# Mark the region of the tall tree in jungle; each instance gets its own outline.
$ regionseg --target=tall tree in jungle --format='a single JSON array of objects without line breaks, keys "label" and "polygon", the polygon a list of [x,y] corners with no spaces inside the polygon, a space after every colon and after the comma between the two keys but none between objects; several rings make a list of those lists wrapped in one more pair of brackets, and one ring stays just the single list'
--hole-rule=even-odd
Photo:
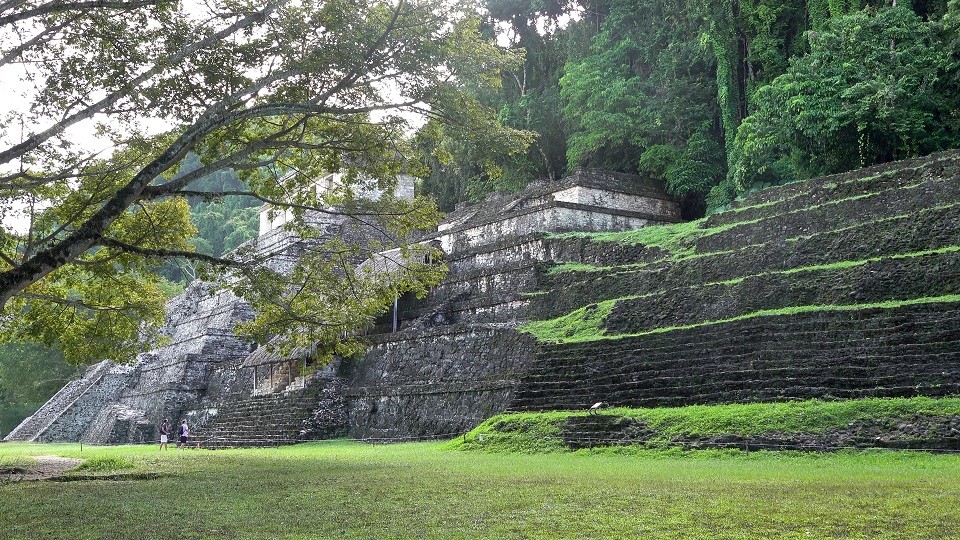
[{"label": "tall tree in jungle", "polygon": [[810,53],[793,60],[788,71],[757,91],[754,99],[755,111],[740,126],[731,158],[730,191],[741,191],[758,182],[775,182],[845,171],[864,166],[907,158],[957,146],[960,141],[960,70],[956,31],[945,21],[925,21],[908,9],[900,7],[860,11],[828,21],[810,40]]},{"label": "tall tree in jungle", "polygon": [[687,209],[695,213],[704,195],[723,175],[723,155],[713,61],[697,39],[702,27],[701,18],[691,15],[687,2],[612,0],[592,10],[606,14],[598,19],[599,31],[590,44],[590,53],[579,60],[567,64],[561,83],[564,115],[574,128],[568,142],[567,154],[569,163],[601,167],[626,172],[640,172],[664,179],[670,193],[687,201]]},{"label": "tall tree in jungle", "polygon": [[[346,330],[374,316],[401,290],[419,290],[440,278],[436,266],[410,264],[404,278],[377,285],[346,262],[368,254],[366,246],[319,243],[293,276],[269,271],[253,259],[221,258],[196,252],[187,240],[194,234],[185,197],[199,195],[192,183],[216,171],[232,167],[250,188],[220,195],[249,196],[301,216],[308,211],[346,213],[348,218],[372,222],[399,242],[438,217],[435,207],[424,198],[411,202],[389,197],[366,203],[352,196],[362,182],[386,189],[399,172],[417,167],[405,138],[410,123],[400,113],[419,113],[492,140],[523,139],[516,130],[503,129],[465,87],[479,87],[496,80],[513,59],[483,39],[471,5],[437,0],[265,0],[54,2],[27,0],[0,4],[0,68],[18,75],[25,105],[10,111],[0,130],[0,210],[5,223],[0,238],[0,330],[4,339],[55,343],[70,360],[126,359],[153,343],[148,329],[161,322],[163,297],[153,270],[168,258],[184,258],[232,270],[232,284],[260,310],[259,325],[288,336],[290,346],[316,342],[336,348]],[[320,199],[307,188],[321,172],[346,171],[344,186]],[[198,155],[203,166],[178,175],[181,162],[190,151]],[[306,238],[315,233],[296,219],[289,227]]]},{"label": "tall tree in jungle", "polygon": [[486,141],[477,141],[454,128],[437,125],[425,130],[419,142],[423,147],[438,150],[428,157],[429,176],[424,180],[424,190],[437,198],[443,208],[451,209],[456,202],[478,198],[489,192],[499,190],[517,190],[535,179],[558,179],[566,171],[566,125],[560,112],[559,79],[566,59],[568,30],[560,25],[560,19],[571,12],[571,5],[563,0],[487,0],[485,4],[485,32],[510,51],[522,52],[523,64],[503,70],[500,83],[496,87],[476,89],[478,100],[499,111],[499,119],[503,124],[531,133],[530,144],[524,148],[489,147]]}]

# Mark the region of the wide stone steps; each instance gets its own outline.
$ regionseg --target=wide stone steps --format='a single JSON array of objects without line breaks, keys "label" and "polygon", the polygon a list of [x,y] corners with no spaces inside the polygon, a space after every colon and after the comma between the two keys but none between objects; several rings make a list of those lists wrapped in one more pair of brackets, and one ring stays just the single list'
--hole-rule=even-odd
[{"label": "wide stone steps", "polygon": [[733,448],[744,450],[784,449],[824,451],[851,448],[887,448],[944,451],[960,451],[960,416],[920,414],[863,419],[841,426],[806,432],[787,432],[777,431],[747,435],[728,433],[718,433],[710,435],[676,434],[668,435],[641,420],[605,412],[597,415],[572,415],[565,420],[560,433],[565,445],[571,449],[590,448],[597,446],[648,444],[652,442],[657,448],[665,445],[687,448]]},{"label": "wide stone steps", "polygon": [[81,379],[70,381],[31,416],[27,418],[4,438],[5,441],[14,441],[27,442],[35,440],[48,426],[54,422],[78,399],[105,376],[111,368],[111,363],[104,361],[90,367]]},{"label": "wide stone steps", "polygon": [[[727,250],[666,264],[659,264],[639,268],[627,266],[600,272],[565,272],[541,276],[542,290],[563,290],[564,294],[542,295],[533,297],[530,311],[538,318],[550,318],[566,314],[581,306],[607,299],[638,295],[661,294],[675,295],[675,289],[698,295],[708,289],[701,284],[723,282],[735,278],[746,278],[786,288],[791,282],[817,280],[819,275],[875,272],[877,263],[870,262],[858,267],[831,269],[823,265],[880,257],[893,258],[901,266],[925,264],[929,261],[941,261],[943,276],[937,280],[952,292],[957,290],[957,266],[951,263],[954,253],[934,254],[919,257],[914,254],[960,246],[960,203],[895,219],[865,222],[849,228],[797,237],[788,241],[773,241],[732,251]],[[922,288],[916,292],[923,293],[924,279],[931,268],[925,266],[909,277]],[[797,268],[811,268],[806,271],[796,272]],[[841,277],[848,284],[853,278]],[[861,283],[856,282],[851,285],[857,289]],[[851,254],[851,246],[856,246],[855,252]]]},{"label": "wide stone steps", "polygon": [[866,194],[903,189],[931,179],[940,180],[953,178],[960,174],[960,152],[951,150],[922,157],[868,167],[845,173],[841,173],[783,185],[755,192],[748,197],[730,204],[727,211],[715,214],[710,217],[711,226],[733,222],[762,218],[774,214],[781,214],[793,210],[853,197],[862,197]]},{"label": "wide stone steps", "polygon": [[318,385],[314,384],[298,390],[261,396],[256,396],[243,400],[225,403],[218,407],[219,413],[206,425],[198,427],[192,431],[192,437],[203,447],[214,448],[273,446],[292,443],[305,440],[303,435],[304,425],[317,405]]},{"label": "wide stone steps", "polygon": [[868,316],[852,319],[848,313],[832,312],[759,318],[653,335],[580,343],[539,346],[536,362],[525,372],[509,406],[512,410],[580,409],[600,400],[616,405],[645,406],[779,400],[787,399],[877,397],[960,394],[960,309],[930,305],[876,310]]}]

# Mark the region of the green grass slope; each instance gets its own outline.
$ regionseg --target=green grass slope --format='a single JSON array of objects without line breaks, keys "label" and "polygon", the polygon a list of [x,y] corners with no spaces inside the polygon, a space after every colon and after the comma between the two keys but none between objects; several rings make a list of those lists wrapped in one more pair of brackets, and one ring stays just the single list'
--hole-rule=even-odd
[{"label": "green grass slope", "polygon": [[[836,401],[809,400],[774,403],[753,403],[634,409],[630,408],[603,409],[596,419],[609,418],[619,424],[624,419],[642,424],[648,432],[643,443],[635,445],[633,449],[660,448],[681,443],[692,438],[727,436],[746,438],[772,433],[818,435],[832,429],[845,428],[858,421],[886,421],[925,417],[960,417],[960,398],[914,398],[882,399],[878,398]],[[572,419],[590,419],[587,411],[510,412],[487,419],[463,438],[451,441],[450,447],[455,449],[488,452],[561,452],[570,450],[565,439],[572,437],[566,428]],[[621,440],[598,445],[622,445]]]}]

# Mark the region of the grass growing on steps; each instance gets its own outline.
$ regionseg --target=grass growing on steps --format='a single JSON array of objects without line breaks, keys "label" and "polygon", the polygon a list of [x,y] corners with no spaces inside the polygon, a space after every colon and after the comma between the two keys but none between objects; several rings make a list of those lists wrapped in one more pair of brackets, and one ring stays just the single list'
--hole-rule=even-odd
[{"label": "grass growing on steps", "polygon": [[517,328],[521,331],[534,335],[538,340],[548,342],[566,342],[570,340],[582,341],[600,339],[604,338],[604,331],[601,326],[619,299],[612,299],[582,307],[566,315],[550,320],[529,322]]},{"label": "grass growing on steps", "polygon": [[92,447],[72,445],[0,444],[0,456],[58,455],[87,458],[121,457],[161,476],[150,480],[0,483],[0,535],[6,540],[47,538],[138,539],[184,538],[289,539],[338,538],[496,539],[607,538],[680,539],[959,538],[960,530],[960,456],[883,452],[811,454],[712,452],[653,452],[630,456],[559,453],[544,455],[444,451],[441,444],[366,445],[338,441],[262,450],[178,451],[159,452],[155,446]]},{"label": "grass growing on steps", "polygon": [[811,184],[813,189],[828,190],[834,190],[842,186],[868,182],[883,177],[902,176],[904,172],[924,169],[939,162],[956,160],[956,153],[951,151],[948,155],[929,159],[929,157],[921,158],[922,162],[914,166],[896,168],[865,176],[857,176],[855,171],[830,175],[835,180],[818,185],[816,179],[798,180],[750,192],[740,196],[727,208],[721,211],[736,213],[770,206],[802,197],[809,197],[810,190],[804,190],[772,200],[754,204],[747,204],[751,196],[755,194],[787,187],[794,187],[806,183]]},{"label": "grass growing on steps", "polygon": [[606,243],[618,243],[634,245],[641,244],[651,248],[657,248],[669,254],[673,257],[680,257],[692,254],[694,249],[693,243],[696,237],[702,234],[701,225],[704,219],[694,221],[668,225],[661,225],[649,226],[633,230],[618,232],[590,233],[565,233],[549,235],[553,238],[588,238],[591,242]]},{"label": "grass growing on steps", "polygon": [[733,285],[750,278],[777,275],[789,275],[801,273],[837,270],[854,268],[877,262],[895,260],[906,260],[931,256],[948,254],[960,252],[960,245],[950,245],[935,249],[885,255],[856,260],[847,260],[776,270],[741,276],[726,280],[689,286],[695,288],[717,285]]},{"label": "grass growing on steps", "polygon": [[564,263],[556,264],[548,269],[547,274],[550,275],[573,272],[599,272],[608,271],[614,267],[605,267],[576,262],[566,262]]},{"label": "grass growing on steps", "polygon": [[[634,230],[614,232],[591,233],[573,232],[548,235],[553,238],[584,238],[597,243],[616,243],[630,245],[642,245],[664,251],[670,260],[678,260],[704,254],[697,252],[696,241],[701,238],[718,234],[741,226],[760,223],[768,217],[757,217],[728,223],[711,227],[706,227],[707,218],[676,224],[649,226]],[[912,184],[887,188],[879,191],[848,196],[794,209],[778,215],[796,214],[878,196],[889,191],[913,189],[922,186],[925,182],[919,182]],[[723,211],[734,215],[749,209],[771,206],[784,201],[768,201],[754,206],[745,206]]]},{"label": "grass growing on steps", "polygon": [[[791,306],[774,309],[759,310],[728,318],[655,328],[631,333],[607,334],[602,324],[618,301],[628,299],[624,298],[606,301],[579,309],[558,318],[541,321],[535,321],[519,326],[517,330],[532,335],[539,341],[547,343],[578,343],[592,341],[622,339],[691,329],[734,322],[761,317],[797,315],[820,312],[853,311],[876,309],[893,309],[918,305],[960,303],[960,295],[953,294],[933,297],[888,300],[880,302],[840,305],[813,305]],[[591,306],[602,306],[604,310],[596,309]]]},{"label": "grass growing on steps", "polygon": [[[643,409],[617,408],[604,410],[603,414],[630,418],[644,423],[662,437],[683,436],[741,435],[746,436],[775,432],[820,434],[829,429],[843,427],[856,420],[895,418],[917,414],[930,415],[960,415],[960,398],[916,398],[872,398],[856,400],[834,401],[813,400],[777,403],[760,403],[651,408]],[[570,417],[587,415],[582,411],[551,411],[532,413],[507,413],[490,418],[472,431],[464,438],[450,441],[449,448],[490,452],[530,452],[535,453],[568,451],[562,440],[562,427]]]}]

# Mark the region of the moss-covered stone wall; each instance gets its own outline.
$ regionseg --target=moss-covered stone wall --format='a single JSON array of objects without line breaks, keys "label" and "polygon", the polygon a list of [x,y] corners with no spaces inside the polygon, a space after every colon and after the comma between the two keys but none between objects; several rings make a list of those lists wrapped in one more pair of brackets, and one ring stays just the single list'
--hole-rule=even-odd
[{"label": "moss-covered stone wall", "polygon": [[953,395],[960,391],[960,152],[948,152],[756,192],[722,212],[696,222],[617,233],[555,235],[545,240],[554,265],[539,268],[539,293],[532,295],[524,313],[531,321],[520,328],[539,340],[536,358],[516,391],[510,407],[517,410],[582,408],[600,400],[623,407],[876,396]]}]

